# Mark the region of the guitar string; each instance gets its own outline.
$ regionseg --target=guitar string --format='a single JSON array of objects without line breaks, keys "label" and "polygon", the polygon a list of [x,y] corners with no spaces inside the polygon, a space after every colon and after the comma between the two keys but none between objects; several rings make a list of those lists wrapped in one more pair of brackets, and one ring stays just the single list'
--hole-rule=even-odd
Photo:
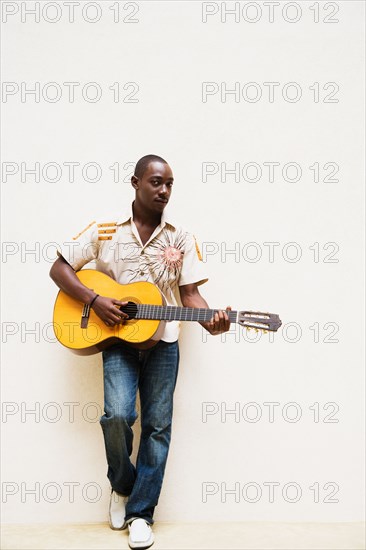
[{"label": "guitar string", "polygon": [[[138,319],[153,320],[165,320],[169,321],[173,320],[188,321],[209,321],[218,310],[207,308],[193,308],[177,306],[165,306],[149,304],[134,304],[123,309],[128,313],[129,309],[132,316]],[[250,317],[251,318],[243,319],[244,322],[253,324],[255,326],[263,325],[264,327],[268,327],[276,320],[272,317],[267,319]],[[228,315],[230,323],[234,323],[237,322],[238,316],[238,311],[229,311]],[[135,315],[135,307],[137,307],[137,315]]]},{"label": "guitar string", "polygon": [[[210,320],[211,318],[218,310],[202,308],[182,308],[179,306],[164,306],[145,304],[139,304],[137,307],[138,311],[137,314],[140,319],[146,317],[148,318],[170,320],[202,320],[200,321]],[[237,312],[235,311],[228,312],[230,321],[232,322],[236,320],[237,316]],[[126,313],[128,311],[126,307],[125,309]]]},{"label": "guitar string", "polygon": [[[200,319],[205,318],[210,319],[218,310],[205,309],[199,308],[189,308],[179,309],[179,306],[160,306],[148,305],[139,305],[138,308],[137,314],[140,318],[147,317],[169,318],[178,317],[178,319],[188,319],[190,317],[192,320],[198,318]],[[127,306],[122,309],[127,313],[133,313],[135,309],[134,306]],[[229,311],[229,316],[236,319],[237,312]]]}]

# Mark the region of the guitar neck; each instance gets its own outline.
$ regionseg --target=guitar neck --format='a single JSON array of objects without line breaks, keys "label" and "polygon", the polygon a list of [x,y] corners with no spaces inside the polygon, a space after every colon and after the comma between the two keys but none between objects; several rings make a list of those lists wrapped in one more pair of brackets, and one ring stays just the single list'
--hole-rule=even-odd
[{"label": "guitar neck", "polygon": [[[161,320],[170,321],[174,320],[185,321],[197,321],[206,322],[210,320],[218,310],[203,308],[196,308],[176,306],[163,306],[143,304],[137,304],[137,313],[135,318],[149,320],[147,319],[156,320]],[[238,312],[236,311],[228,311],[228,316],[231,323],[237,322]],[[128,310],[124,310],[128,313]]]}]

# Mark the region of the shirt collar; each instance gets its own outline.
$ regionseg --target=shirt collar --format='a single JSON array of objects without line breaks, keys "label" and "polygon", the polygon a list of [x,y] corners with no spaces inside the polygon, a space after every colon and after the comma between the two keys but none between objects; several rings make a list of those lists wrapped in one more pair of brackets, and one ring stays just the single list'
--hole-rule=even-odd
[{"label": "shirt collar", "polygon": [[[130,207],[122,212],[119,216],[117,220],[117,225],[121,225],[128,222],[133,219],[132,202],[130,206]],[[168,224],[174,228],[178,227],[177,226],[176,223],[172,218],[169,212],[164,209],[162,214],[161,221],[161,226],[163,227],[167,224]]]}]

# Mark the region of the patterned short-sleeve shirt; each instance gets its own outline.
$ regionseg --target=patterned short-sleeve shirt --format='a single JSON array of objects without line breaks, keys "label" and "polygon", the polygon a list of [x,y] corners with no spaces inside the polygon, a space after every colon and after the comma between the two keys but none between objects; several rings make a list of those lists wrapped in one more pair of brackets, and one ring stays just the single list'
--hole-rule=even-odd
[{"label": "patterned short-sleeve shirt", "polygon": [[[89,262],[94,261],[96,269],[110,276],[121,284],[143,281],[151,282],[158,286],[165,298],[168,305],[177,305],[177,291],[179,286],[195,283],[199,285],[208,280],[206,276],[198,245],[194,236],[172,220],[164,210],[160,224],[155,230],[147,242],[143,244],[133,219],[132,208],[122,216],[105,218],[91,223],[70,241],[66,243],[59,252],[76,272]],[[176,321],[167,322],[162,339],[168,342],[177,341],[179,334],[180,323]]]}]

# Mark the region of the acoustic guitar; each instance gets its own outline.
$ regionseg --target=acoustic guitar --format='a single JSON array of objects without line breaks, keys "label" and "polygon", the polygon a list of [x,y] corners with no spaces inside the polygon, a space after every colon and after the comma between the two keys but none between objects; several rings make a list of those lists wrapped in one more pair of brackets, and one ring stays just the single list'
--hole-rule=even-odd
[{"label": "acoustic guitar", "polygon": [[[103,273],[92,269],[83,269],[75,274],[83,284],[102,296],[109,296],[128,303],[119,309],[128,314],[128,319],[122,323],[111,327],[106,326],[90,307],[71,297],[63,291],[59,291],[54,305],[53,326],[55,335],[59,342],[76,353],[86,355],[97,353],[109,346],[122,340],[130,345],[143,349],[149,348],[157,343],[161,338],[166,322],[174,320],[185,321],[209,321],[217,310],[205,308],[195,308],[166,305],[164,297],[158,288],[154,284],[147,282],[138,282],[125,285],[120,284],[110,277]],[[237,323],[241,326],[266,331],[277,331],[282,323],[277,314],[248,311],[227,311],[230,323]]]}]

